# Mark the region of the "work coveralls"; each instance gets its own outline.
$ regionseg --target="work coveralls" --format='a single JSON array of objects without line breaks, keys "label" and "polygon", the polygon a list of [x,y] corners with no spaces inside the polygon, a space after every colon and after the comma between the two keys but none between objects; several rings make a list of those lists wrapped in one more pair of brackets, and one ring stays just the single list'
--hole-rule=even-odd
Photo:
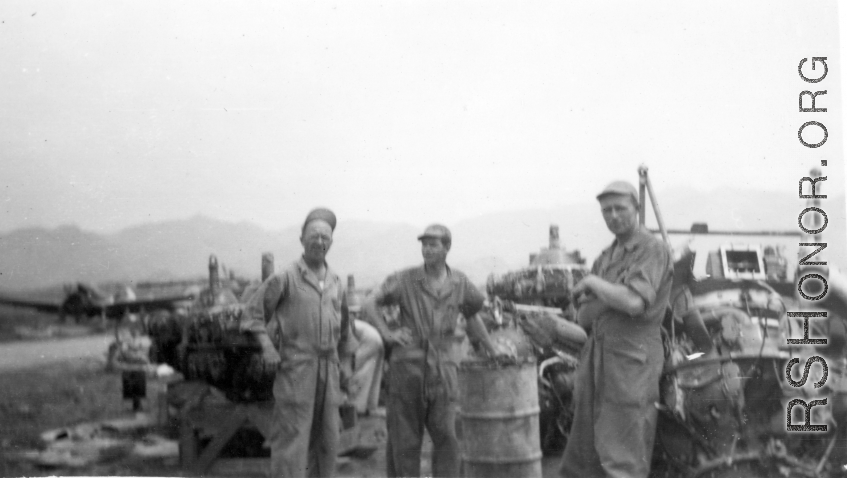
[{"label": "work coveralls", "polygon": [[612,310],[602,312],[593,325],[589,338],[582,351],[575,386],[575,415],[559,474],[566,478],[629,478],[648,477],[657,421],[656,403],[659,399],[659,381],[663,365],[663,350],[660,328],[668,303],[672,282],[672,259],[668,248],[642,226],[627,243],[620,244],[616,241],[600,255],[593,265],[592,273],[611,283],[626,285],[643,299],[646,309],[639,317]]},{"label": "work coveralls", "polygon": [[458,396],[458,363],[464,335],[457,334],[459,313],[470,318],[482,308],[484,298],[462,272],[448,269],[448,281],[440,291],[433,290],[428,284],[424,268],[420,266],[399,272],[387,278],[375,295],[375,302],[380,306],[396,304],[400,307],[399,324],[411,330],[413,338],[409,346],[395,346],[391,353],[388,375],[387,420],[388,436],[386,454],[388,476],[420,476],[420,458],[424,425],[433,441],[432,472],[434,476],[459,476],[461,462],[455,428],[456,409]]},{"label": "work coveralls", "polygon": [[241,329],[256,334],[267,333],[280,354],[281,364],[275,378],[273,389],[275,402],[269,439],[271,447],[271,477],[333,476],[339,439],[339,407],[343,401],[339,383],[339,349],[347,350],[346,344],[350,339],[350,326],[343,330],[340,309],[343,291],[338,276],[327,267],[326,275],[323,286],[301,258],[282,272],[267,279],[250,299],[246,313],[242,317]]}]

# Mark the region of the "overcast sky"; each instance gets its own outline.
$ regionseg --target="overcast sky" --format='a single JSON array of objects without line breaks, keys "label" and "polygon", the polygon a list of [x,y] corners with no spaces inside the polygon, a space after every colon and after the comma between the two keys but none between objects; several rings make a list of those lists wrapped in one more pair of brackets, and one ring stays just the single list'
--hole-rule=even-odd
[{"label": "overcast sky", "polygon": [[[636,166],[646,162],[658,191],[674,187],[721,191],[731,188],[770,189],[796,195],[796,181],[821,159],[829,157],[830,194],[843,189],[840,51],[836,3],[781,1],[632,2],[347,1],[343,2],[3,1],[0,7],[0,233],[22,227],[73,224],[102,233],[141,223],[184,218],[197,214],[230,221],[247,220],[272,229],[299,223],[310,208],[321,204],[335,209],[341,219],[451,223],[491,211],[549,207],[589,200],[611,179],[637,180]],[[830,136],[824,147],[811,151],[797,142],[796,129],[811,117],[827,124]],[[802,82],[796,72],[800,58],[829,56],[829,77],[814,86]],[[817,105],[831,108],[826,114],[797,113],[797,93],[807,89],[828,89]],[[796,220],[797,211],[786,211],[786,229]]]}]

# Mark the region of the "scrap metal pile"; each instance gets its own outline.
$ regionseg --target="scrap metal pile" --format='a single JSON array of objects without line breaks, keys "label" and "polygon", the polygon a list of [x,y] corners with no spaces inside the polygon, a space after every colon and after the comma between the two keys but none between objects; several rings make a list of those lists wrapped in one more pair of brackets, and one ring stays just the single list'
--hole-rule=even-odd
[{"label": "scrap metal pile", "polygon": [[[687,359],[691,345],[683,335],[672,330],[670,355],[661,383],[661,403],[655,462],[668,476],[709,477],[736,476],[771,476],[806,477],[843,476],[843,458],[835,459],[833,451],[836,440],[844,438],[843,420],[835,420],[834,416],[845,414],[844,393],[836,390],[844,370],[829,372],[837,378],[815,394],[833,399],[833,408],[818,407],[813,411],[812,422],[830,425],[828,433],[799,433],[786,431],[786,405],[798,392],[786,380],[786,363],[798,352],[787,348],[785,338],[803,336],[803,327],[789,320],[782,297],[762,280],[711,278],[691,284],[694,301],[712,340],[715,352],[704,357]],[[796,407],[794,420],[802,422],[802,407]],[[829,319],[841,322],[843,313]]]},{"label": "scrap metal pile", "polygon": [[550,225],[549,247],[530,255],[530,263],[528,267],[509,272],[499,277],[492,275],[488,278],[487,287],[488,294],[506,300],[529,305],[539,305],[560,308],[567,311],[570,304],[570,291],[589,271],[579,251],[567,251],[560,245],[558,225]]},{"label": "scrap metal pile", "polygon": [[481,315],[493,341],[516,357],[520,364],[530,359],[536,364],[538,392],[540,446],[544,454],[551,455],[558,454],[564,449],[573,417],[573,390],[579,351],[587,338],[585,331],[576,324],[566,319],[561,309],[516,303],[495,298]]},{"label": "scrap metal pile", "polygon": [[273,372],[265,369],[261,357],[261,347],[251,335],[239,331],[239,321],[244,311],[244,307],[230,290],[220,287],[217,274],[217,261],[213,255],[210,259],[210,281],[209,288],[201,292],[189,310],[156,314],[151,317],[147,327],[153,343],[151,350],[151,360],[167,363],[183,374],[186,380],[198,380],[203,381],[223,391],[229,400],[241,402],[272,400]]}]

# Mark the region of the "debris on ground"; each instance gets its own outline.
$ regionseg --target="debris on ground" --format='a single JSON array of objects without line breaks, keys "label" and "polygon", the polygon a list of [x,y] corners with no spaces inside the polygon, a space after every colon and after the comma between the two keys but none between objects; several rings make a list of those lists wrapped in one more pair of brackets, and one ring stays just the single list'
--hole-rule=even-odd
[{"label": "debris on ground", "polygon": [[78,425],[45,431],[40,436],[45,448],[41,450],[27,450],[15,453],[15,457],[45,468],[80,468],[120,459],[132,455],[142,458],[162,458],[177,457],[179,453],[178,441],[169,439],[157,434],[152,431],[157,425],[156,418],[148,413],[139,413],[131,417]]},{"label": "debris on ground", "polygon": [[37,327],[26,325],[22,325],[13,327],[14,334],[18,339],[25,340],[42,340],[60,337],[79,337],[91,334],[92,330],[91,327],[78,325],[49,325],[45,327]]}]

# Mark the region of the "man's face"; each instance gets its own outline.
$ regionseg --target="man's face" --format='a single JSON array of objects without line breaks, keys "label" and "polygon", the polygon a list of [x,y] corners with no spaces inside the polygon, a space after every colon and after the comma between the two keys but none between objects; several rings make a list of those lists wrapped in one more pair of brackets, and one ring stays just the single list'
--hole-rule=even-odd
[{"label": "man's face", "polygon": [[324,261],[327,253],[332,243],[332,229],[326,221],[319,220],[315,220],[308,223],[305,228],[301,237],[301,243],[304,248],[304,254],[306,258],[315,261]]},{"label": "man's face", "polygon": [[444,246],[440,238],[432,238],[426,237],[421,239],[422,247],[422,254],[426,265],[434,265],[446,262],[447,254],[450,250]]},{"label": "man's face", "polygon": [[609,230],[616,235],[626,234],[635,230],[638,226],[637,215],[637,210],[631,197],[626,195],[610,194],[603,197],[599,200],[603,217]]}]

